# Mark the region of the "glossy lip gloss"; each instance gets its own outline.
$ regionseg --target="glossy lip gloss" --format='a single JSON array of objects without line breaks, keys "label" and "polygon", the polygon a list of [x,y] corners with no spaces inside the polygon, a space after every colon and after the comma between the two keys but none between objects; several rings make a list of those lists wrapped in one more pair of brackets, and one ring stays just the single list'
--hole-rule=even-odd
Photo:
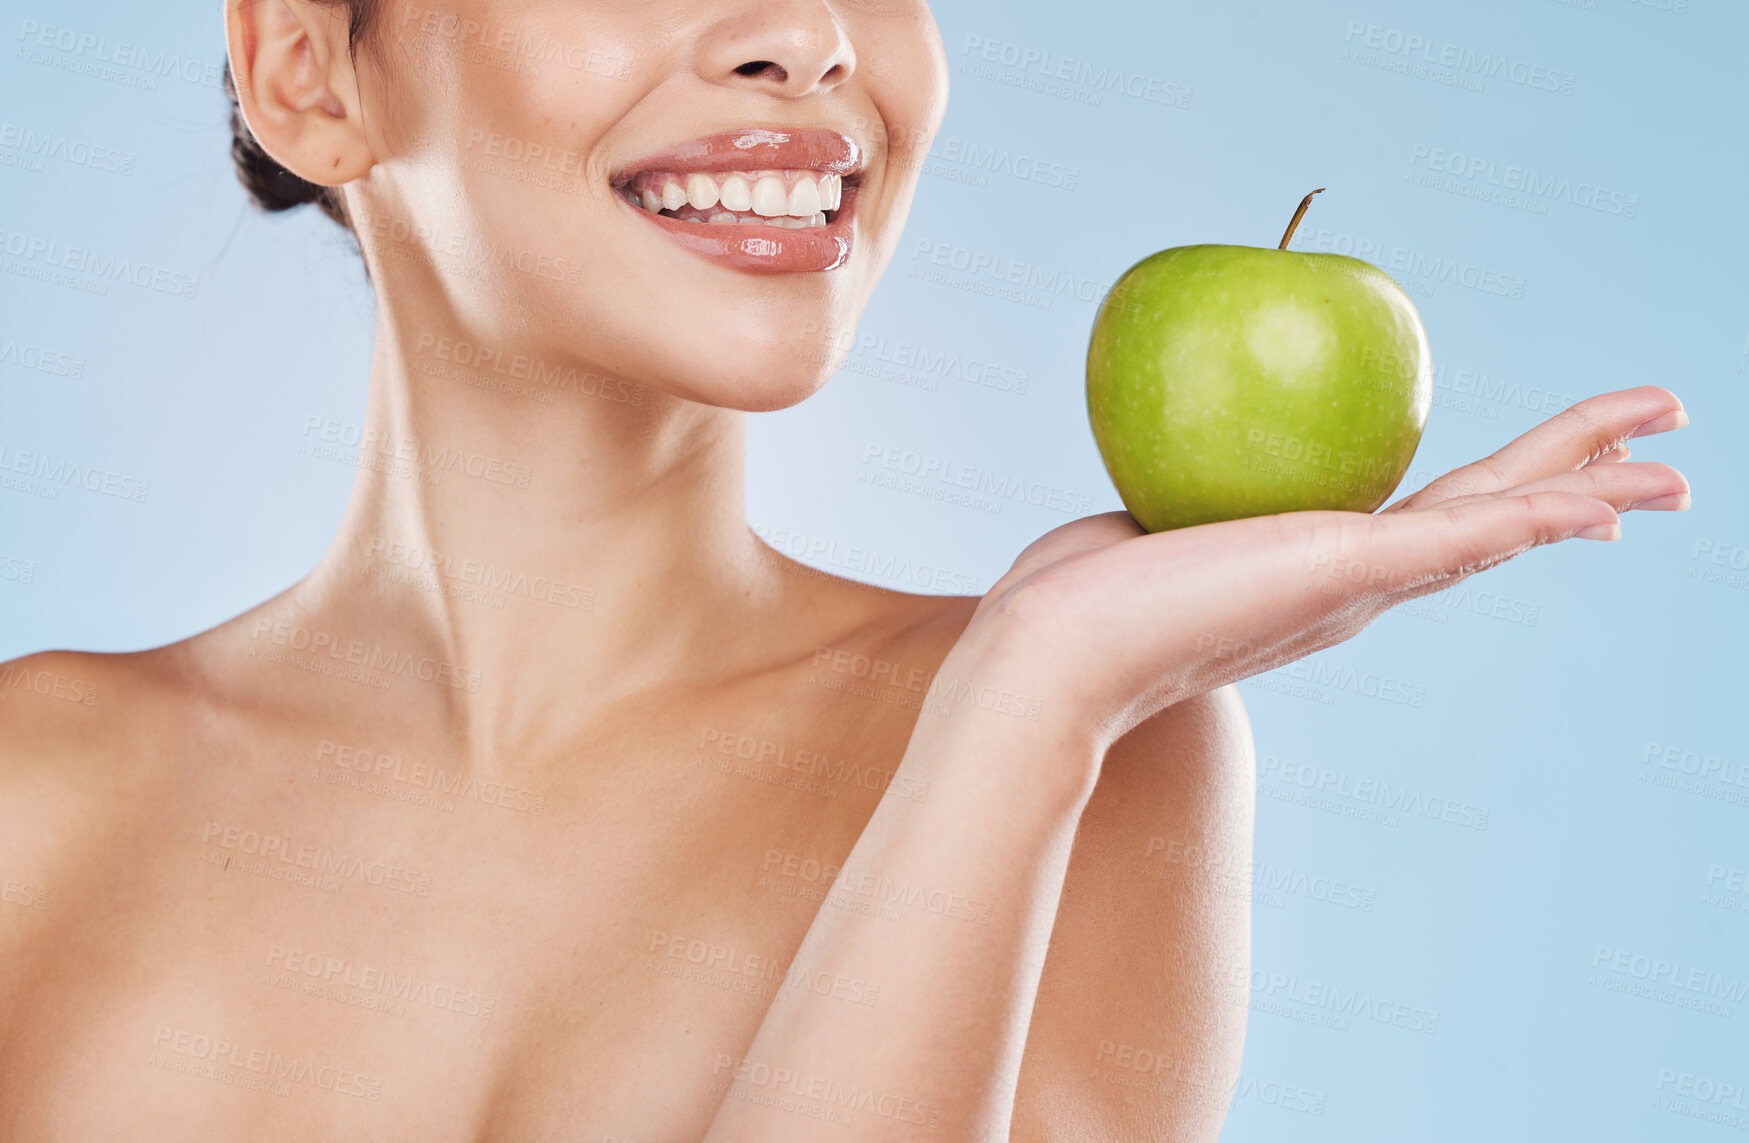
[{"label": "glossy lip gloss", "polygon": [[[821,272],[838,268],[848,261],[853,245],[855,202],[864,161],[862,147],[839,131],[821,128],[748,128],[698,138],[639,159],[616,173],[611,180],[617,198],[685,249],[701,257],[739,271],[762,274]],[[627,202],[622,192],[641,174],[658,172],[676,175],[681,181],[694,172],[714,175],[773,170],[803,171],[811,176],[833,175],[842,180],[841,200],[824,225],[798,229],[748,222],[716,224],[670,217]]]}]

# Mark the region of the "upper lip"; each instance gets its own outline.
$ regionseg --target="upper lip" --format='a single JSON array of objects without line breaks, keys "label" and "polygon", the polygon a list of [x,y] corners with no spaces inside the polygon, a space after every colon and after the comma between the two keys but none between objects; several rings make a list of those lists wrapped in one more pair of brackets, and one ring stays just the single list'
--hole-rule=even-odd
[{"label": "upper lip", "polygon": [[779,169],[812,170],[853,178],[864,168],[865,150],[855,139],[835,129],[812,127],[754,127],[726,131],[685,141],[636,160],[614,172],[609,182],[618,188],[642,173],[656,171],[680,173]]}]

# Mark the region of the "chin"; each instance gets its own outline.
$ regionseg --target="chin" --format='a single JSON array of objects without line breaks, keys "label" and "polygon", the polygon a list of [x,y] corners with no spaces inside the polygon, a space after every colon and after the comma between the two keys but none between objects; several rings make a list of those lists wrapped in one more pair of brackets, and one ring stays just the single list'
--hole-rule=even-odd
[{"label": "chin", "polygon": [[822,308],[764,303],[744,298],[737,306],[722,306],[711,319],[676,330],[672,326],[629,336],[626,344],[639,347],[638,360],[624,362],[620,372],[674,396],[707,405],[749,412],[766,412],[792,407],[821,390],[836,372],[854,335],[854,317],[836,318]]}]

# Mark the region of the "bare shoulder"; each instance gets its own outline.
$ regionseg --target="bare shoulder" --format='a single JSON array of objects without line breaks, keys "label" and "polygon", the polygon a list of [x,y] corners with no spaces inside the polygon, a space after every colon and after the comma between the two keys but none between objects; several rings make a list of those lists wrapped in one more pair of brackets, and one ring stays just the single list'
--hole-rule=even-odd
[{"label": "bare shoulder", "polygon": [[0,783],[19,780],[28,772],[52,764],[57,770],[75,762],[84,751],[103,742],[118,730],[116,715],[125,705],[137,668],[124,656],[48,650],[0,664]]},{"label": "bare shoulder", "polygon": [[116,656],[54,651],[29,655],[0,665],[0,994],[18,986],[29,959],[53,945],[56,926],[69,915],[62,902],[79,897],[75,886],[87,875],[106,835],[113,838],[118,816],[138,802],[114,774],[132,736],[125,714],[135,669]]},{"label": "bare shoulder", "polygon": [[46,765],[74,777],[86,768],[81,764],[125,744],[137,749],[150,739],[148,723],[176,720],[179,697],[187,702],[195,697],[186,643],[148,651],[116,654],[63,651],[41,652],[0,664],[0,785]]},{"label": "bare shoulder", "polygon": [[150,793],[175,777],[172,771],[190,761],[171,746],[177,739],[176,728],[192,725],[190,688],[176,648],[137,653],[112,654],[54,651],[32,654],[0,665],[0,877],[39,884],[63,881],[134,816],[149,812]]},{"label": "bare shoulder", "polygon": [[1248,716],[1235,689],[1230,687],[1172,706],[1138,726],[1111,748],[1078,830],[1029,1033],[1016,1106],[1013,1139],[1024,1141],[1063,1138],[1077,1125],[1092,1138],[1216,1139],[1239,1071],[1247,1015],[1250,930],[1249,868],[1254,810],[1254,752]]},{"label": "bare shoulder", "polygon": [[[856,580],[805,564],[761,541],[760,564],[777,575],[785,590],[779,604],[785,615],[801,619],[806,627],[809,619],[825,619],[824,629],[844,629],[846,638],[874,638],[914,644],[920,652],[930,644],[946,640],[942,653],[962,631],[980,601],[979,595],[940,595],[905,591]],[[962,582],[966,579],[956,573],[951,579]],[[931,569],[921,568],[915,574],[924,574]]]}]

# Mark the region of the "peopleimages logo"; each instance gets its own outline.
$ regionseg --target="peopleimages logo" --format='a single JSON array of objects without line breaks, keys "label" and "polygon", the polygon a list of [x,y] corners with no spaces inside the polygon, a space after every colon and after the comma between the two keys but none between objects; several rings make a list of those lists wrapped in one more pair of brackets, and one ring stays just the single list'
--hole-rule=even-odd
[{"label": "peopleimages logo", "polygon": [[866,442],[862,459],[867,475],[890,472],[914,478],[926,485],[942,485],[992,499],[999,512],[1002,502],[1020,500],[1034,507],[1080,517],[1091,511],[1092,499],[1090,494],[1046,484],[1014,473],[1001,473],[978,464],[964,463],[950,458],[877,442]]},{"label": "peopleimages logo", "polygon": [[558,391],[568,390],[582,395],[634,406],[642,406],[645,390],[644,384],[594,373],[567,363],[550,363],[538,357],[423,332],[416,343],[416,352],[482,374],[494,374],[516,380],[526,380],[547,390]]},{"label": "peopleimages logo", "polygon": [[1425,699],[1425,686],[1372,671],[1358,671],[1351,667],[1307,659],[1299,660],[1274,672],[1292,678],[1304,680],[1331,691],[1342,691],[1422,709]]},{"label": "peopleimages logo", "polygon": [[254,644],[250,649],[251,657],[275,660],[282,658],[261,653],[272,647],[283,647],[307,655],[310,663],[321,666],[320,656],[369,672],[406,677],[476,693],[481,689],[483,673],[373,642],[347,637],[337,633],[263,617],[255,622],[249,636]]},{"label": "peopleimages logo", "polygon": [[1408,164],[1473,182],[1479,178],[1486,185],[1523,194],[1533,199],[1567,204],[1625,218],[1636,218],[1640,200],[1638,196],[1585,181],[1576,182],[1566,177],[1542,174],[1533,169],[1510,164],[1502,165],[1495,160],[1451,149],[1435,148],[1423,143],[1414,143]]},{"label": "peopleimages logo", "polygon": [[1738,972],[1726,973],[1603,945],[1597,945],[1591,965],[1595,972],[1592,982],[1609,990],[1637,995],[1671,1005],[1727,1018],[1732,1015],[1732,1005],[1749,1000],[1749,977]]},{"label": "peopleimages logo", "polygon": [[498,997],[448,983],[434,981],[386,967],[376,966],[349,958],[337,958],[274,943],[269,946],[266,962],[268,968],[329,985],[349,987],[368,993],[379,993],[402,1004],[424,1005],[459,1014],[492,1019],[498,1004]]},{"label": "peopleimages logo", "polygon": [[712,1071],[713,1076],[728,1078],[728,1097],[849,1126],[854,1112],[864,1111],[895,1122],[931,1130],[940,1126],[943,1114],[940,1105],[823,1075],[814,1075],[718,1052]]},{"label": "peopleimages logo", "polygon": [[[201,829],[200,840],[204,847],[209,844],[265,862],[275,861],[294,868],[312,871],[315,877],[341,881],[353,881],[408,894],[429,897],[432,877],[395,864],[357,854],[333,850],[329,846],[305,842],[283,835],[231,825],[208,819]],[[226,864],[235,863],[246,871],[254,871],[233,858]]]},{"label": "peopleimages logo", "polygon": [[22,691],[51,697],[74,704],[95,705],[98,699],[99,690],[97,685],[88,681],[52,672],[46,669],[34,670],[14,662],[0,666],[0,701],[5,701],[13,691]]},{"label": "peopleimages logo", "polygon": [[106,283],[117,282],[156,292],[189,299],[198,297],[199,276],[83,247],[66,245],[57,240],[0,229],[0,252],[29,263],[85,275],[100,281],[89,283],[90,292],[107,293]]},{"label": "peopleimages logo", "polygon": [[[529,65],[555,63],[568,68],[611,78],[624,78],[630,75],[634,60],[630,50],[618,45],[602,48],[555,40],[539,28],[489,24],[448,11],[426,8],[410,4],[402,10],[402,31],[416,31],[431,39],[445,39],[459,46],[496,52]],[[538,66],[519,69],[524,74],[539,75]]]},{"label": "peopleimages logo", "polygon": [[1387,246],[1373,238],[1361,237],[1324,228],[1300,228],[1292,248],[1347,255],[1372,262],[1388,272],[1407,290],[1414,293],[1421,283],[1454,285],[1486,294],[1521,300],[1524,296],[1526,283],[1523,277],[1473,263],[1467,263],[1399,245]]},{"label": "peopleimages logo", "polygon": [[[120,78],[124,75],[146,90],[156,90],[156,79],[169,79],[217,89],[222,87],[223,64],[151,48],[71,28],[44,24],[25,18],[16,39],[22,44],[21,59],[27,51],[32,61],[105,78]],[[61,53],[61,60],[43,54],[50,51]]]},{"label": "peopleimages logo", "polygon": [[1521,86],[1571,96],[1576,76],[1572,74],[1501,53],[1479,52],[1470,47],[1399,29],[1350,19],[1344,39],[1345,44],[1401,58],[1405,61],[1442,68],[1473,80],[1497,79]]},{"label": "peopleimages logo", "polygon": [[[242,1043],[158,1024],[153,1035],[150,1062],[155,1067],[197,1075],[228,1084],[283,1096],[290,1095],[289,1084],[300,1084],[342,1095],[379,1101],[384,1080],[365,1075],[355,1069],[317,1062],[300,1056],[286,1054],[267,1046]],[[261,1080],[235,1073],[255,1073]],[[217,1069],[235,1069],[232,1073]]]},{"label": "peopleimages logo", "polygon": [[[1120,307],[1128,312],[1140,314],[1142,307],[1138,301],[1114,291],[1115,283],[1086,275],[1024,262],[990,252],[920,237],[913,246],[912,261],[964,275],[971,281],[1015,287],[1029,292],[1016,297],[1004,295],[1004,300],[1015,300],[1039,309],[1049,309],[1053,298],[1064,296],[1108,309]],[[914,272],[922,267],[912,266]]]},{"label": "peopleimages logo", "polygon": [[0,365],[11,365],[18,368],[73,380],[83,379],[86,367],[86,359],[72,353],[29,343],[23,343],[13,338],[0,336]]},{"label": "peopleimages logo", "polygon": [[310,414],[305,417],[302,433],[308,443],[299,450],[302,455],[357,465],[370,454],[414,464],[433,483],[440,483],[441,475],[446,472],[478,479],[488,483],[528,488],[532,477],[532,469],[527,466],[450,446],[384,432],[376,428]]},{"label": "peopleimages logo", "polygon": [[1252,969],[1249,975],[1252,1008],[1262,1011],[1293,1016],[1292,1011],[1281,1011],[1282,1004],[1296,1005],[1329,1019],[1327,1026],[1346,1032],[1349,1019],[1394,1027],[1432,1036],[1438,1032],[1442,1013],[1406,1002],[1374,996],[1360,987],[1346,992],[1339,986],[1292,974]]},{"label": "peopleimages logo", "polygon": [[[22,585],[30,585],[34,580],[38,565],[34,561],[19,557],[0,554],[0,582],[10,582]],[[2,672],[0,677],[4,677]]]},{"label": "peopleimages logo", "polygon": [[1378,808],[1407,817],[1421,817],[1481,832],[1487,829],[1491,815],[1491,809],[1447,796],[1352,773],[1331,767],[1303,763],[1266,753],[1259,762],[1259,785],[1272,782],[1320,795],[1333,797]]},{"label": "peopleimages logo", "polygon": [[315,761],[357,774],[435,793],[530,814],[541,814],[547,802],[547,794],[497,780],[446,769],[441,765],[409,760],[404,756],[377,752],[324,739],[315,750]]},{"label": "peopleimages logo", "polygon": [[60,487],[70,486],[137,503],[145,503],[151,486],[147,481],[118,472],[50,456],[41,452],[25,451],[0,443],[0,487],[12,487],[4,473],[16,473],[28,479],[29,486],[12,489],[42,496],[47,499],[58,499]]},{"label": "peopleimages logo", "polygon": [[0,150],[14,152],[36,171],[42,170],[42,160],[50,159],[126,177],[133,174],[136,158],[133,153],[50,132],[40,132],[30,127],[7,121],[0,123]]},{"label": "peopleimages logo", "polygon": [[838,541],[806,536],[786,529],[773,529],[755,523],[753,530],[757,536],[773,549],[796,560],[819,563],[851,573],[885,581],[912,584],[940,592],[955,594],[981,594],[980,581],[977,577],[859,546],[840,546]]},{"label": "peopleimages logo", "polygon": [[966,74],[1098,106],[1107,92],[1179,109],[1189,109],[1193,93],[1191,87],[1141,73],[1064,56],[1044,49],[967,34],[961,49],[961,68]]},{"label": "peopleimages logo", "polygon": [[[943,135],[936,139],[925,155],[924,172],[981,187],[988,184],[988,176],[996,175],[1067,191],[1076,190],[1081,170],[1026,153],[995,145],[986,145],[951,135]],[[949,169],[939,164],[952,164],[959,169]],[[937,161],[932,168],[929,160]]]}]

